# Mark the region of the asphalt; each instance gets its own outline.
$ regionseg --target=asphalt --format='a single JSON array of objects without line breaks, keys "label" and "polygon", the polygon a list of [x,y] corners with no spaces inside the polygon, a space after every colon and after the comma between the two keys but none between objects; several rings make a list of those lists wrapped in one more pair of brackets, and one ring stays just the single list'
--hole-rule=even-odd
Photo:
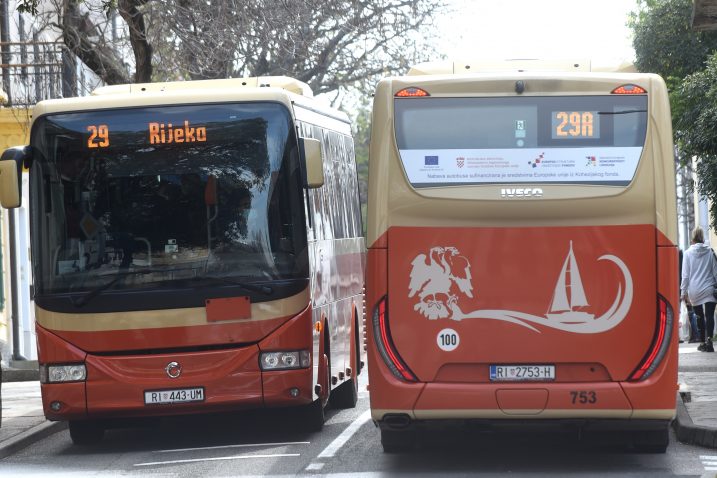
[{"label": "asphalt", "polygon": [[[679,347],[679,365],[678,380],[680,387],[677,399],[677,414],[673,425],[679,441],[708,448],[717,448],[717,353],[706,353],[697,351],[697,344],[682,343]],[[0,424],[0,460],[31,444],[68,427],[65,422],[53,422],[46,420],[43,414],[39,382],[36,374],[24,372],[16,374],[14,370],[3,370],[3,382],[0,389],[2,400],[2,420]]]}]

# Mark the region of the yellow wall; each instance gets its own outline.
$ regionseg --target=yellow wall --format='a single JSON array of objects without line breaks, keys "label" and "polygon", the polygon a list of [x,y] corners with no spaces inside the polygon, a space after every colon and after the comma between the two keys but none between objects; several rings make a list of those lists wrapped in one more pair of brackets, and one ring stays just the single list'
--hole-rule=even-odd
[{"label": "yellow wall", "polygon": [[[23,108],[6,108],[0,107],[0,153],[8,147],[29,144],[30,111]],[[6,212],[0,208],[0,219],[2,223],[2,233],[0,237],[0,246],[2,250],[2,263],[0,267],[3,275],[4,301],[4,308],[0,310],[0,341],[10,342],[10,332],[8,326],[8,321],[10,306],[9,248]]]}]

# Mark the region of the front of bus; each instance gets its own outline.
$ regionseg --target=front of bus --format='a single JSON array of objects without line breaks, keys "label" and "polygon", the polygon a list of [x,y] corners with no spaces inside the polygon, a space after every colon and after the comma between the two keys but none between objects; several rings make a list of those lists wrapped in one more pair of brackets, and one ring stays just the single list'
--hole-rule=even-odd
[{"label": "front of bus", "polygon": [[367,307],[371,316],[369,360],[372,415],[381,428],[385,450],[400,448],[413,439],[412,430],[431,423],[470,420],[489,427],[519,422],[619,432],[644,449],[664,451],[675,406],[677,351],[674,337],[677,279],[675,191],[669,111],[664,83],[656,75],[516,71],[476,75],[434,74],[385,79],[377,86],[373,130],[389,132],[372,137],[369,200]]},{"label": "front of bus", "polygon": [[227,90],[224,103],[216,103],[217,91],[123,95],[43,102],[37,107],[31,133],[31,156],[24,160],[31,173],[31,230],[37,331],[43,402],[48,419],[78,421],[108,417],[156,415],[267,406],[308,404],[313,400],[311,360],[312,342],[306,226],[297,137],[286,95],[267,88],[251,95]]}]

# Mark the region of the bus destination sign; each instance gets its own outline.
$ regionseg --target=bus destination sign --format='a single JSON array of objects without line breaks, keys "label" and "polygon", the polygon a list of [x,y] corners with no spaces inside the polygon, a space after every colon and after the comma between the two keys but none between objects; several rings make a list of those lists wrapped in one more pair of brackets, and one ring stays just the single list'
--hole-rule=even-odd
[{"label": "bus destination sign", "polygon": [[[171,123],[149,122],[147,128],[149,144],[167,144],[184,143],[207,142],[207,134],[205,126],[191,126],[188,120],[185,120],[183,125],[178,127]],[[108,125],[104,124],[97,125],[87,125],[86,130],[89,134],[86,144],[87,148],[93,149],[98,148],[106,148],[110,146],[110,130]]]},{"label": "bus destination sign", "polygon": [[552,111],[552,139],[600,139],[599,122],[594,120],[598,118],[598,112],[594,111]]}]

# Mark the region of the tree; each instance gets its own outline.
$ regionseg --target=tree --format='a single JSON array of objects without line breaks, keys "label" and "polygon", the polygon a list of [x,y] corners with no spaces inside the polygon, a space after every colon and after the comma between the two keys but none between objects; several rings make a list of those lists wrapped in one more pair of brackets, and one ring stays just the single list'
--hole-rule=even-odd
[{"label": "tree", "polygon": [[354,140],[360,201],[361,205],[363,229],[364,236],[366,232],[367,222],[366,208],[368,196],[368,178],[371,112],[371,108],[370,104],[362,104],[359,108],[353,122],[353,136]]},{"label": "tree", "polygon": [[[633,44],[636,54],[636,66],[641,71],[658,73],[664,78],[669,88],[674,132],[678,156],[678,174],[682,179],[691,178],[692,158],[697,157],[696,171],[699,178],[698,193],[712,200],[711,214],[713,227],[717,227],[717,170],[714,158],[717,150],[711,142],[717,132],[709,123],[710,113],[714,119],[714,109],[717,104],[717,95],[710,93],[709,79],[715,80],[710,68],[705,69],[705,63],[717,49],[717,32],[699,32],[691,29],[692,0],[641,0],[638,4],[639,11],[632,14],[629,22],[634,34]],[[686,223],[693,224],[692,202],[683,198],[683,216]],[[683,184],[689,193],[693,186],[690,179]]]},{"label": "tree", "polygon": [[699,179],[698,184],[698,191],[700,195],[709,199],[711,223],[711,227],[717,231],[717,120],[717,53],[714,53],[708,60],[705,68],[686,77],[683,81],[677,93],[679,100],[679,110],[674,120],[676,142],[683,156],[687,158],[697,158],[696,165],[696,172]]},{"label": "tree", "polygon": [[717,32],[698,32],[692,29],[691,22],[693,0],[639,0],[638,5],[639,11],[632,14],[628,22],[634,34],[633,44],[636,54],[635,65],[639,71],[656,73],[667,79],[673,78],[679,80],[692,73],[702,69],[707,58],[717,47]]},{"label": "tree", "polygon": [[[54,14],[62,20],[55,23],[68,47],[108,84],[127,82],[130,78],[124,66],[128,50],[133,53],[135,74],[132,80],[137,82],[275,75],[292,76],[309,84],[316,94],[333,92],[346,87],[358,87],[367,92],[379,77],[406,70],[410,64],[425,60],[432,51],[426,47],[433,17],[445,8],[442,1],[424,0],[150,0],[117,0],[116,11],[126,23],[125,35],[112,42],[107,35],[107,19],[113,17],[114,3],[102,3],[101,8],[110,7],[103,19],[91,6],[98,4],[89,0],[58,0]],[[21,9],[32,11],[38,0],[21,0]]]}]

